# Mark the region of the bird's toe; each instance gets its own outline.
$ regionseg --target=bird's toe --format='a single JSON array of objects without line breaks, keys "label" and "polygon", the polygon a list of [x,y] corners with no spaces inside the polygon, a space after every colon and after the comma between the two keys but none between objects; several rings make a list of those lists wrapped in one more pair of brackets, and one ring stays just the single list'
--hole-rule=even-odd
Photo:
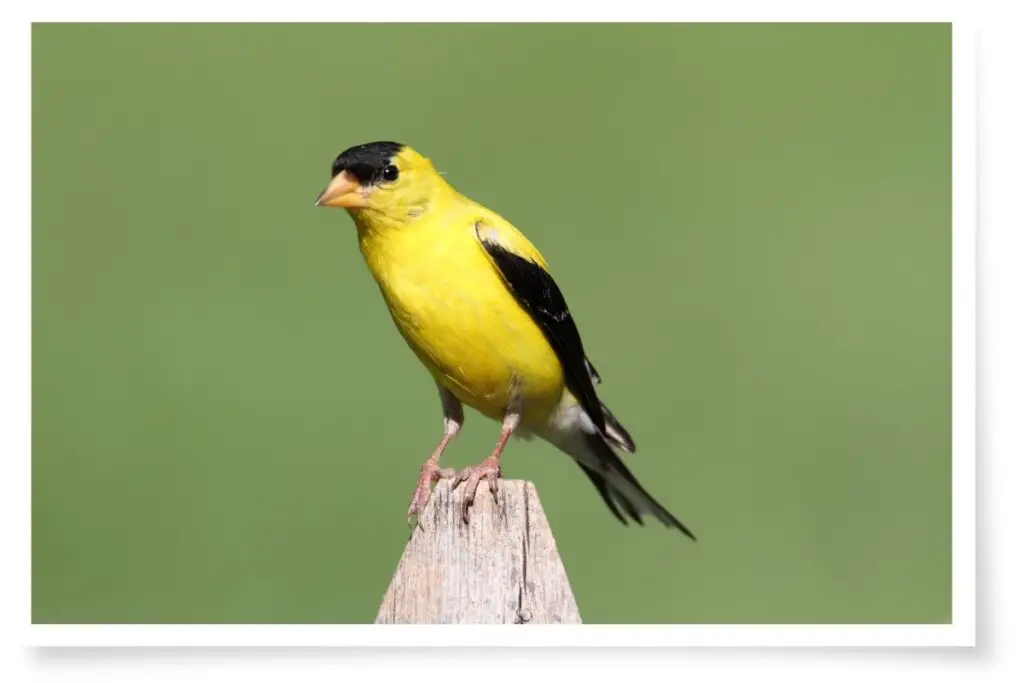
[{"label": "bird's toe", "polygon": [[486,480],[497,505],[499,501],[499,492],[498,479],[502,476],[498,459],[492,455],[479,464],[462,470],[455,476],[454,487],[464,482],[466,483],[463,506],[463,519],[465,523],[469,524],[469,508],[473,505],[478,486],[482,480]]},{"label": "bird's toe", "polygon": [[406,514],[406,519],[409,523],[415,517],[418,526],[423,529],[422,517],[430,498],[431,492],[431,485],[441,479],[451,479],[457,475],[452,468],[439,468],[435,462],[429,461],[420,467],[420,472],[415,489]]}]

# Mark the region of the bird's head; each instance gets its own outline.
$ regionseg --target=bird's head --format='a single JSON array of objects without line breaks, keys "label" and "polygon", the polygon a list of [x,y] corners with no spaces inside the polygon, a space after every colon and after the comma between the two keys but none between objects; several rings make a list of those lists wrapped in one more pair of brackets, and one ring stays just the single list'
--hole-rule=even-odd
[{"label": "bird's head", "polygon": [[316,206],[346,208],[359,223],[381,226],[407,223],[426,212],[432,202],[450,188],[428,159],[409,147],[399,143],[382,141],[368,143],[349,148],[337,156],[332,165],[330,182],[317,198]]}]

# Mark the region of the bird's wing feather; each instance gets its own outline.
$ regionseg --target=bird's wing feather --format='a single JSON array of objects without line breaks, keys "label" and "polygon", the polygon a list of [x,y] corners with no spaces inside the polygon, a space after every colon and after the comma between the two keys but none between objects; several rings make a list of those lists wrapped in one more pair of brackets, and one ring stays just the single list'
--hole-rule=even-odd
[{"label": "bird's wing feather", "polygon": [[540,434],[574,458],[596,488],[605,504],[620,521],[626,523],[626,516],[643,525],[643,514],[651,514],[667,525],[678,529],[693,539],[693,534],[676,518],[647,493],[609,445],[615,443],[631,453],[636,449],[632,439],[597,397],[595,387],[601,377],[586,357],[579,334],[563,296],[539,253],[520,233],[507,224],[489,225],[478,222],[475,227],[479,242],[516,300],[531,316],[542,330],[562,364],[568,388],[579,401],[577,409],[583,411],[596,428],[596,433],[574,421],[559,425],[550,425]]},{"label": "bird's wing feather", "polygon": [[501,229],[478,221],[475,227],[479,242],[517,301],[531,316],[544,333],[562,365],[568,388],[580,403],[600,434],[606,432],[605,410],[596,393],[594,385],[600,378],[586,357],[580,335],[563,296],[539,253],[521,234],[510,228]]}]

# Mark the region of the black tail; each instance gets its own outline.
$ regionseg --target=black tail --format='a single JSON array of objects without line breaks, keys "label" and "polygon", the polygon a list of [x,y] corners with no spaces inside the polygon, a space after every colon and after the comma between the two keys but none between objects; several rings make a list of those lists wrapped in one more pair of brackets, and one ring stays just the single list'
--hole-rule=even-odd
[{"label": "black tail", "polygon": [[677,529],[692,539],[697,540],[692,532],[648,493],[613,450],[603,436],[579,431],[571,438],[553,443],[573,457],[597,490],[603,501],[616,518],[625,525],[628,517],[642,526],[644,514],[652,515],[668,527]]},{"label": "black tail", "polygon": [[628,525],[628,521],[620,509],[620,505],[629,517],[640,525],[645,524],[638,510],[626,499],[616,494],[615,490],[611,488],[606,480],[583,464],[577,461],[578,465],[591,481],[599,493],[603,501],[616,518],[624,525]]},{"label": "black tail", "polygon": [[636,445],[632,437],[626,429],[615,417],[607,406],[602,402],[601,407],[605,423],[605,436],[617,446],[630,453],[635,453],[636,449]]}]

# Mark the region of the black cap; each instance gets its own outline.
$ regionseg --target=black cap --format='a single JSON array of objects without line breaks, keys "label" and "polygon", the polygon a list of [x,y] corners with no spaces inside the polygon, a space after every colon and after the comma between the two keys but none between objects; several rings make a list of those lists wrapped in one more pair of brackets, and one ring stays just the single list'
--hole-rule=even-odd
[{"label": "black cap", "polygon": [[385,168],[390,165],[393,157],[405,146],[399,143],[387,141],[378,141],[352,147],[339,154],[332,164],[332,178],[343,171],[347,171],[357,178],[361,185],[372,184],[381,177]]}]

